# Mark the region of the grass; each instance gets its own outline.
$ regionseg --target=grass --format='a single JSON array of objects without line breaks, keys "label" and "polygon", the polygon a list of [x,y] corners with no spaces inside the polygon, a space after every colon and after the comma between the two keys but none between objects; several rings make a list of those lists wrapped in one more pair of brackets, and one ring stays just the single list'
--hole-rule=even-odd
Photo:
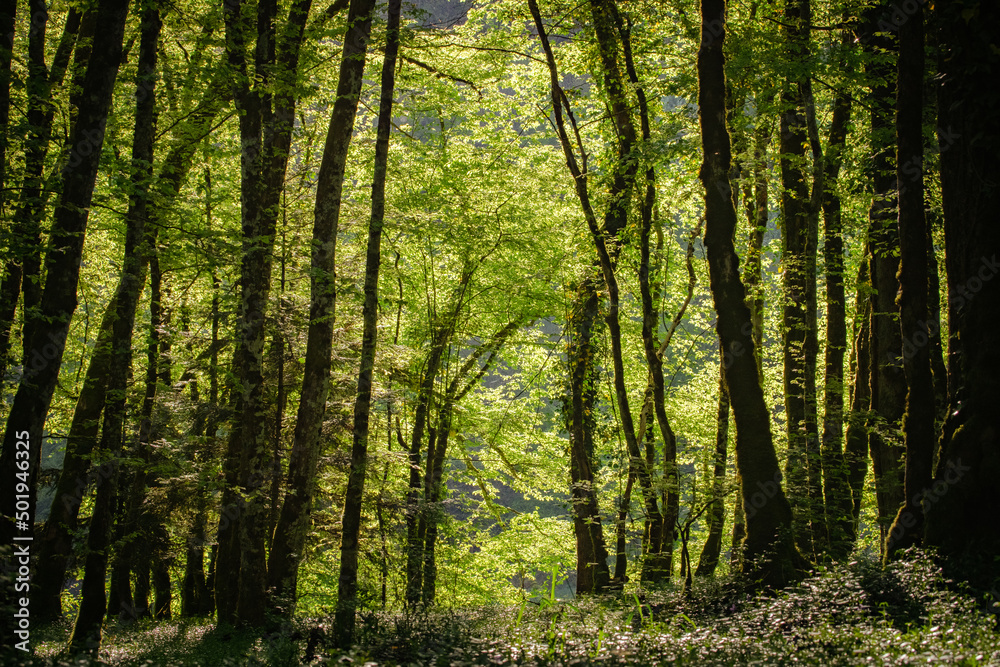
[{"label": "grass", "polygon": [[[996,617],[983,611],[974,598],[944,578],[932,559],[918,552],[886,569],[865,559],[820,570],[797,586],[772,595],[752,595],[735,580],[698,582],[691,592],[672,589],[563,601],[548,597],[543,604],[431,610],[419,613],[362,611],[358,619],[357,645],[347,653],[328,646],[330,619],[300,619],[271,634],[216,629],[209,620],[147,624],[109,631],[98,663],[73,662],[58,655],[70,628],[61,625],[44,629],[36,644],[36,665],[178,666],[339,664],[370,665],[591,665],[925,665],[1000,666],[1000,637]],[[317,659],[306,663],[307,640],[313,636]]]}]

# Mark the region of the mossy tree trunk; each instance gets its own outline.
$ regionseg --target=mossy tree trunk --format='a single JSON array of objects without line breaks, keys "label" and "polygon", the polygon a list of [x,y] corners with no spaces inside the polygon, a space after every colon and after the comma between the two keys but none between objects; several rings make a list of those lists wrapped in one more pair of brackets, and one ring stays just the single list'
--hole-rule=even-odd
[{"label": "mossy tree trunk", "polygon": [[1000,77],[994,44],[1000,31],[1000,8],[995,4],[958,1],[935,7],[934,17],[942,50],[942,72],[938,92],[938,136],[940,147],[948,292],[949,348],[949,409],[932,489],[925,506],[925,542],[949,557],[949,567],[962,567],[962,574],[983,591],[997,585],[995,554],[1000,553],[1000,524],[993,515],[1000,498],[1000,410],[1000,348],[996,341],[996,313],[1000,311],[1000,229],[995,218],[1000,207],[1000,165],[995,158],[1000,150],[1000,117],[996,112],[1000,94],[995,86],[983,85]]},{"label": "mossy tree trunk", "polygon": [[904,502],[893,522],[885,549],[886,556],[891,558],[896,551],[920,544],[924,525],[924,493],[930,490],[935,432],[935,411],[934,388],[927,331],[928,301],[927,234],[924,211],[923,162],[923,131],[924,37],[923,11],[919,4],[899,30],[899,46],[896,111],[898,218],[900,246],[899,297],[900,325],[903,344],[903,364],[907,385],[906,408],[902,423],[905,452]]},{"label": "mossy tree trunk", "polygon": [[706,242],[713,299],[717,313],[717,329],[724,352],[725,377],[736,424],[736,455],[746,516],[747,535],[744,541],[743,570],[768,586],[781,587],[799,578],[805,562],[797,550],[791,533],[792,511],[781,485],[781,473],[770,430],[770,420],[758,374],[751,313],[746,304],[746,292],[739,275],[739,262],[733,243],[736,221],[729,179],[731,163],[730,141],[726,125],[726,98],[724,42],[725,34],[725,0],[701,0],[701,46],[698,57],[699,107],[704,157],[699,176],[705,189]]}]

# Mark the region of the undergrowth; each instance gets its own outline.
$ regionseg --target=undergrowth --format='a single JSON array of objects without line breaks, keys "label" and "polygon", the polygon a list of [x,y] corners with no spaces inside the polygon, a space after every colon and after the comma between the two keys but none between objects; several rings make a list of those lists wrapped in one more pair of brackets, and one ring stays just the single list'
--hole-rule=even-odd
[{"label": "undergrowth", "polygon": [[362,611],[359,616],[355,646],[348,653],[331,647],[330,619],[301,619],[269,634],[216,629],[209,621],[160,623],[109,632],[99,662],[73,661],[58,654],[69,628],[62,626],[47,628],[37,645],[36,665],[178,666],[339,664],[374,665],[592,665],[626,664],[663,665],[1000,665],[1000,640],[995,617],[981,610],[975,599],[945,579],[931,557],[915,552],[886,568],[866,559],[824,568],[794,587],[772,594],[751,594],[737,579],[698,581],[692,590],[669,589],[562,601],[549,596],[512,607],[490,606],[471,609],[437,609],[416,613]]}]

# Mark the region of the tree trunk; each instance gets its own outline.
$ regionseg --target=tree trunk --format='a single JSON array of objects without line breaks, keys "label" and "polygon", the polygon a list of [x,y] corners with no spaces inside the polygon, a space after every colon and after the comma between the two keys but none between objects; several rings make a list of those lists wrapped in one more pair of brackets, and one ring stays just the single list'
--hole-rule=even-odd
[{"label": "tree trunk", "polygon": [[938,93],[938,138],[941,150],[941,176],[945,223],[945,247],[949,302],[949,412],[931,494],[925,495],[925,541],[949,558],[948,567],[985,591],[996,584],[996,562],[989,556],[1000,552],[1000,524],[992,515],[999,499],[996,481],[1000,476],[1000,411],[1000,348],[996,343],[996,314],[1000,309],[1000,268],[996,254],[1000,249],[1000,229],[996,224],[996,213],[1000,208],[1000,166],[995,159],[1000,149],[1000,124],[996,111],[999,95],[995,86],[983,86],[983,82],[996,80],[1000,73],[991,45],[1000,30],[1000,13],[996,4],[956,2],[934,8],[942,51],[940,87]]},{"label": "tree trunk", "polygon": [[928,304],[927,232],[924,214],[923,161],[923,120],[924,42],[923,10],[919,5],[900,28],[896,112],[897,154],[898,226],[900,245],[900,293],[897,299],[903,348],[903,364],[907,385],[906,410],[902,422],[905,451],[904,503],[894,520],[885,549],[886,557],[892,557],[895,551],[920,544],[924,526],[924,494],[930,490],[935,432],[934,388],[927,334]]},{"label": "tree trunk", "polygon": [[[767,146],[770,142],[773,126],[767,122],[763,122],[755,129],[754,137],[753,196],[744,197],[750,231],[746,265],[743,272],[747,293],[747,305],[750,310],[751,322],[751,335],[756,353],[755,358],[759,379],[763,379],[762,355],[764,308],[764,295],[761,287],[763,242],[769,216],[768,191],[768,177],[766,159]],[[742,563],[742,543],[746,536],[744,507],[742,501],[742,483],[737,473],[736,482],[736,496],[730,557],[731,571],[738,571]],[[725,353],[723,349],[723,364],[725,360]]]},{"label": "tree trunk", "polygon": [[[26,84],[28,130],[24,145],[25,159],[24,173],[11,236],[14,256],[7,258],[0,286],[0,383],[5,381],[6,369],[11,358],[10,340],[19,293],[24,292],[26,298],[21,311],[27,315],[29,309],[37,305],[40,292],[40,229],[45,207],[42,191],[45,158],[50,141],[55,105],[51,104],[52,91],[62,84],[81,25],[81,14],[75,9],[70,9],[50,70],[45,65],[47,10],[44,0],[32,0],[29,4],[32,28],[28,34],[28,78]],[[24,329],[25,343],[31,331]],[[92,19],[87,23],[92,30]],[[1,203],[6,195],[0,195]],[[24,359],[25,364],[32,360]]]},{"label": "tree trunk", "polygon": [[[869,214],[870,279],[872,284],[871,361],[871,409],[877,422],[871,432],[870,443],[875,477],[880,543],[884,546],[890,525],[904,500],[902,452],[899,430],[905,402],[906,385],[902,365],[902,344],[895,300],[899,285],[896,275],[900,264],[896,255],[899,243],[894,198],[897,183],[893,162],[892,109],[895,99],[895,87],[891,69],[885,65],[884,54],[881,59],[868,65],[867,70],[872,80],[879,82],[871,89],[871,148],[873,155],[872,176],[874,197]],[[870,49],[891,52],[895,50],[894,40],[879,36],[876,22],[889,3],[882,3],[868,11],[862,33]]]},{"label": "tree trunk", "polygon": [[726,474],[730,404],[725,385],[724,367],[720,361],[720,374],[714,471],[714,477],[712,491],[713,496],[709,517],[709,532],[694,576],[705,577],[713,576],[718,565],[721,549],[725,518],[725,504],[724,489]]},{"label": "tree trunk", "polygon": [[[26,482],[29,507],[26,520],[28,534],[33,530],[37,489],[37,479],[45,420],[56,384],[72,315],[77,305],[76,291],[87,221],[104,138],[104,130],[119,65],[128,0],[104,0],[98,7],[98,20],[105,32],[104,38],[96,43],[87,68],[84,90],[88,93],[72,95],[72,102],[79,111],[69,139],[69,155],[62,168],[63,188],[50,232],[46,263],[47,278],[37,321],[28,343],[32,360],[21,379],[7,420],[0,462],[0,472],[8,479],[14,479],[16,446],[19,441],[29,442],[29,470]],[[15,533],[14,493],[7,493],[0,500],[0,533],[3,544],[12,544]],[[4,603],[13,595],[12,582],[4,587]]]},{"label": "tree trunk", "polygon": [[726,86],[724,68],[725,0],[701,0],[701,46],[698,57],[699,103],[704,160],[699,176],[705,188],[706,243],[712,292],[717,314],[717,329],[724,352],[725,378],[735,419],[737,468],[742,481],[743,504],[747,509],[743,572],[753,572],[765,586],[781,587],[797,579],[805,564],[791,537],[792,511],[781,487],[781,474],[770,431],[770,418],[765,402],[756,363],[752,321],[733,243],[736,220],[729,179],[731,162],[730,143],[725,121]]},{"label": "tree trunk", "polygon": [[[782,184],[782,249],[783,279],[786,301],[783,310],[784,389],[788,451],[785,471],[788,481],[788,495],[793,511],[793,530],[797,546],[803,553],[814,554],[821,551],[826,541],[821,492],[815,377],[816,355],[816,255],[817,221],[806,179],[808,132],[811,97],[808,74],[797,73],[786,80],[781,97],[783,110],[780,123],[780,157]],[[811,12],[810,0],[794,0],[785,6],[786,33],[794,66],[800,70],[808,66]]]},{"label": "tree trunk", "polygon": [[[72,548],[72,535],[76,532],[78,512],[90,483],[103,472],[90,470],[90,453],[97,441],[100,419],[105,403],[105,392],[110,365],[110,338],[119,295],[126,287],[120,280],[117,288],[103,315],[97,338],[77,401],[65,447],[65,455],[49,516],[38,541],[38,567],[37,588],[33,597],[38,616],[44,622],[61,616],[60,592],[65,578],[67,562]],[[164,160],[156,181],[157,197],[153,200],[150,215],[155,217],[168,208],[179,192],[184,178],[191,167],[197,142],[209,129],[226,98],[217,92],[218,79],[208,86],[203,100],[187,121],[178,125],[172,133],[172,148]],[[156,244],[157,228],[152,227],[150,247]],[[155,331],[159,323],[152,325]]]},{"label": "tree trunk", "polygon": [[226,481],[220,525],[215,597],[221,623],[239,623],[259,627],[264,625],[268,591],[266,536],[269,515],[262,490],[268,478],[269,442],[263,371],[264,326],[269,293],[276,225],[285,176],[294,121],[299,53],[311,0],[295,0],[279,35],[276,29],[278,4],[275,0],[260,0],[257,7],[257,29],[253,72],[248,71],[247,50],[250,28],[240,2],[225,5],[226,51],[237,109],[240,113],[241,159],[241,215],[243,234],[240,281],[240,303],[233,366],[237,394],[236,423],[230,433],[224,466]]},{"label": "tree trunk", "polygon": [[853,534],[858,535],[861,507],[868,464],[871,393],[870,389],[871,367],[871,300],[868,296],[871,288],[868,276],[869,252],[866,244],[857,276],[857,289],[853,354],[854,378],[852,384],[851,399],[847,422],[844,457],[851,491],[852,505],[851,515]]},{"label": "tree trunk", "polygon": [[[845,91],[835,97],[826,157],[822,206],[824,218],[824,257],[826,276],[826,303],[827,309],[824,408],[822,450],[824,493],[830,540],[830,554],[834,559],[846,557],[852,549],[855,539],[851,493],[843,450],[844,408],[844,356],[847,344],[843,232],[840,197],[836,189],[841,165],[841,154],[845,144],[851,108],[851,98]],[[842,47],[847,48],[847,36],[842,39]]]},{"label": "tree trunk", "polygon": [[364,290],[362,349],[354,413],[352,454],[342,524],[341,555],[336,616],[338,646],[346,648],[352,645],[356,609],[359,542],[364,484],[367,465],[367,455],[374,366],[377,345],[378,295],[378,281],[381,262],[381,240],[385,215],[385,192],[395,79],[395,70],[400,38],[401,0],[391,0],[388,7],[387,39],[383,63],[376,142],[371,214],[366,259]]},{"label": "tree trunk", "polygon": [[365,54],[370,33],[373,0],[351,0],[336,97],[329,125],[323,157],[319,171],[312,240],[310,290],[310,322],[307,340],[305,371],[289,460],[286,495],[275,531],[268,566],[268,580],[277,612],[290,615],[293,611],[298,569],[310,520],[320,442],[320,432],[328,394],[335,306],[335,253],[346,160],[361,88]]},{"label": "tree trunk", "polygon": [[[147,3],[142,12],[140,50],[136,83],[136,109],[132,151],[131,176],[132,193],[126,218],[126,237],[121,281],[123,288],[119,295],[110,344],[110,368],[99,452],[110,467],[110,475],[98,482],[96,499],[88,533],[88,547],[79,610],[70,643],[71,651],[87,650],[96,656],[101,642],[101,629],[106,611],[105,580],[111,546],[112,528],[118,503],[118,460],[124,441],[127,382],[132,360],[132,336],[138,300],[145,277],[145,265],[148,255],[146,227],[148,214],[146,194],[151,180],[155,124],[155,98],[154,91],[159,37],[162,24],[158,10],[152,3]],[[127,576],[119,584],[128,588]]]}]

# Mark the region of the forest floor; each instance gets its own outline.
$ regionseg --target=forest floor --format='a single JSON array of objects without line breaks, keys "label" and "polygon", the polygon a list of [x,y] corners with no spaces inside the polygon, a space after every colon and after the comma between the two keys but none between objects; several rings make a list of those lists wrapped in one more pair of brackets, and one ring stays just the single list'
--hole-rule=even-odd
[{"label": "forest floor", "polygon": [[570,665],[1000,665],[1000,605],[987,597],[979,601],[961,587],[946,580],[929,556],[918,555],[884,569],[872,561],[860,560],[823,569],[794,587],[771,595],[750,595],[731,580],[699,582],[687,593],[680,589],[562,601],[537,597],[518,606],[493,606],[470,609],[436,609],[418,614],[361,612],[356,645],[349,651],[339,651],[329,646],[330,622],[324,619],[300,619],[270,634],[225,630],[203,620],[170,621],[109,630],[99,661],[71,660],[59,654],[69,630],[67,626],[45,628],[36,649],[35,665],[187,666],[336,664],[341,665]]}]

